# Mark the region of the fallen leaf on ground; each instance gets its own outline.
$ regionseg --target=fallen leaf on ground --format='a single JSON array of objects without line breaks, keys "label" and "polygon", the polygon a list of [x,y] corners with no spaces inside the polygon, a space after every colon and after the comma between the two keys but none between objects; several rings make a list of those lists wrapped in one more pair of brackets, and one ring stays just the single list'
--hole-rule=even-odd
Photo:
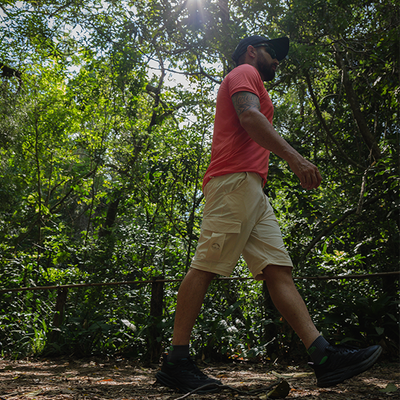
[{"label": "fallen leaf on ground", "polygon": [[25,396],[29,397],[33,397],[39,394],[44,390],[41,389],[39,390],[33,391],[25,394]]},{"label": "fallen leaf on ground", "polygon": [[395,392],[398,390],[397,386],[393,383],[388,383],[386,387],[387,388],[381,389],[379,391],[384,393]]}]

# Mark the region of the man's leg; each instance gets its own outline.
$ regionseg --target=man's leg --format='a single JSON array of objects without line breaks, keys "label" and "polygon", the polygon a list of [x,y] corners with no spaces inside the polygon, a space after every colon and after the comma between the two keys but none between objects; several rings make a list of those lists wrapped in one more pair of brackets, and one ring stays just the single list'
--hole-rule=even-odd
[{"label": "man's leg", "polygon": [[178,291],[176,311],[175,317],[173,338],[172,345],[188,345],[190,340],[191,332],[200,311],[205,295],[210,284],[215,275],[216,274],[191,268],[186,275]]},{"label": "man's leg", "polygon": [[287,267],[272,265],[268,265],[263,271],[263,275],[273,302],[278,310],[295,331],[303,342],[307,349],[313,361],[312,366],[315,370],[318,386],[323,387],[333,386],[363,372],[371,367],[377,361],[383,349],[377,345],[362,349],[350,348],[342,346],[331,346],[318,332],[311,319],[305,304],[295,286],[291,274],[291,268]]},{"label": "man's leg", "polygon": [[[182,392],[189,392],[195,389],[199,389],[198,393],[207,393],[217,391],[221,382],[208,376],[201,372],[189,356],[189,343],[192,330],[197,317],[199,313],[208,287],[215,275],[214,273],[207,272],[191,268],[187,273],[179,289],[178,293],[172,345],[169,354],[165,355],[161,370],[156,375],[157,381],[163,385],[172,388],[178,389]],[[205,390],[200,388],[206,386]]]},{"label": "man's leg", "polygon": [[306,306],[297,289],[293,281],[292,274],[292,268],[283,266],[269,265],[262,271],[266,282],[271,298],[275,306],[281,314],[297,334],[308,349],[319,335],[319,333],[312,321]]}]

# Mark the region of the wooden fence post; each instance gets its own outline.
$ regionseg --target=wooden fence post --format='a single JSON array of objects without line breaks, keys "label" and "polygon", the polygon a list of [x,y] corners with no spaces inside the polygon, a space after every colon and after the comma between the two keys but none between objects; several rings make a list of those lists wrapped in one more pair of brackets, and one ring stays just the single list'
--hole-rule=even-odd
[{"label": "wooden fence post", "polygon": [[57,290],[57,296],[55,309],[55,313],[53,317],[53,330],[50,335],[50,339],[49,342],[52,343],[57,342],[60,333],[59,329],[62,323],[64,316],[66,300],[67,300],[68,289],[64,287]]},{"label": "wooden fence post", "polygon": [[163,314],[164,281],[164,276],[159,276],[154,278],[151,289],[150,318],[151,318],[152,324],[149,331],[148,345],[149,345],[148,351],[150,362],[158,362],[161,355],[162,348],[160,338],[161,331],[156,324],[157,322]]}]

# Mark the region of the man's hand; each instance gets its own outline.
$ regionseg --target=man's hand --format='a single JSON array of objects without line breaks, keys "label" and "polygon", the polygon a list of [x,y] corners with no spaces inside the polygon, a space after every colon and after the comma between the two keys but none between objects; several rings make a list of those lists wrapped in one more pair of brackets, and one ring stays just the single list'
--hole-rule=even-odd
[{"label": "man's hand", "polygon": [[320,184],[322,180],[321,174],[316,166],[304,158],[299,154],[298,155],[295,160],[288,162],[291,169],[296,175],[299,179],[302,187],[308,190],[317,188]]}]

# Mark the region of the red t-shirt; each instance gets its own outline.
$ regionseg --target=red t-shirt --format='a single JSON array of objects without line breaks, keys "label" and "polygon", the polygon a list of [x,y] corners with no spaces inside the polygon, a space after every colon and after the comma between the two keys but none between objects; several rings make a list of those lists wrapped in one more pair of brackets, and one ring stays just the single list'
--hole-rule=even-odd
[{"label": "red t-shirt", "polygon": [[265,185],[268,172],[268,164],[270,151],[257,144],[247,133],[241,125],[231,98],[235,93],[244,91],[253,93],[259,97],[261,113],[265,115],[271,124],[274,110],[272,102],[264,86],[261,78],[256,68],[248,64],[244,64],[237,67],[228,74],[223,81],[218,92],[216,106],[216,110],[211,155],[211,161],[203,180],[203,187],[207,184],[212,177],[233,173],[242,172],[254,172],[259,174],[263,180]]}]

